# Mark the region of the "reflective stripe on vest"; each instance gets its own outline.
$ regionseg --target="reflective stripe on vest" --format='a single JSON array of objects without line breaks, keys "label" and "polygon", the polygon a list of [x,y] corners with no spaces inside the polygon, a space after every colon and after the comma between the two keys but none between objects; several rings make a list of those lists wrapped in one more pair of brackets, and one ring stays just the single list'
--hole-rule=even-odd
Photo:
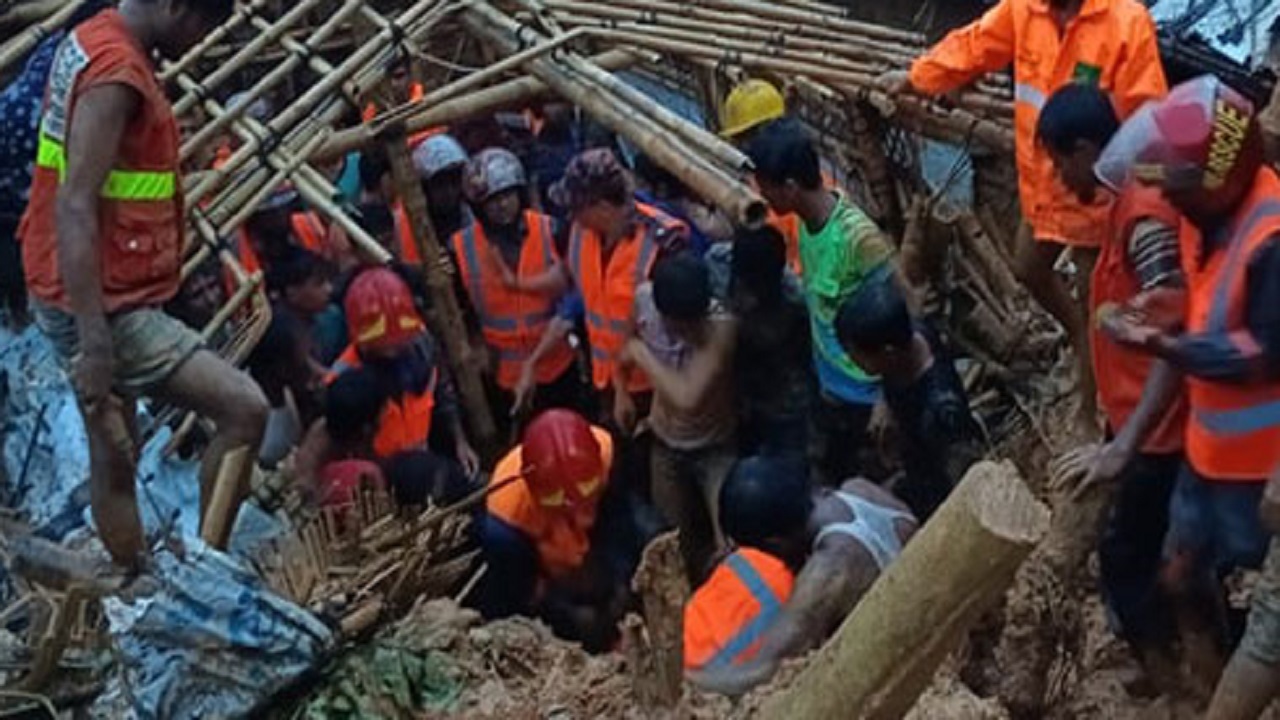
[{"label": "reflective stripe on vest", "polygon": [[[1240,226],[1229,231],[1234,240],[1227,249],[1228,254],[1218,278],[1204,331],[1216,334],[1228,334],[1228,315],[1231,303],[1232,289],[1248,261],[1247,244],[1259,224],[1280,218],[1280,200],[1271,199],[1262,202],[1248,215]],[[1221,436],[1245,435],[1280,426],[1280,402],[1259,397],[1258,404],[1226,410],[1193,409],[1196,421],[1210,433]]]},{"label": "reflective stripe on vest", "polygon": [[1015,87],[1015,101],[1025,103],[1033,107],[1038,111],[1042,109],[1046,101],[1045,94],[1037,88],[1027,83],[1017,83]]},{"label": "reflective stripe on vest", "polygon": [[776,620],[782,610],[782,603],[753,566],[739,554],[735,553],[725,559],[726,564],[749,591],[759,605],[759,613],[715,654],[705,666],[709,668],[730,664],[741,654],[753,646]]},{"label": "reflective stripe on vest", "polygon": [[[484,299],[484,283],[480,268],[478,248],[478,239],[475,233],[478,222],[468,226],[461,231],[461,253],[466,266],[467,289],[472,298],[473,305],[484,326],[494,331],[513,332],[519,330],[522,325],[536,329],[550,321],[555,314],[555,310],[549,302],[546,309],[538,312],[515,316],[494,315],[489,309]],[[549,240],[551,232],[549,221],[545,218],[538,218],[537,237],[541,243],[543,270],[549,269],[553,263]],[[530,242],[531,238],[526,238],[525,242]],[[518,261],[516,272],[520,270]],[[523,249],[520,260],[523,260]]]},{"label": "reflective stripe on vest", "polygon": [[[172,200],[176,193],[176,177],[174,172],[161,172],[122,170],[111,170],[106,179],[100,192],[100,196],[106,199],[118,201],[161,201]],[[37,167],[56,171],[60,184],[65,181],[67,163],[65,147],[42,132],[39,138],[36,162]]]}]

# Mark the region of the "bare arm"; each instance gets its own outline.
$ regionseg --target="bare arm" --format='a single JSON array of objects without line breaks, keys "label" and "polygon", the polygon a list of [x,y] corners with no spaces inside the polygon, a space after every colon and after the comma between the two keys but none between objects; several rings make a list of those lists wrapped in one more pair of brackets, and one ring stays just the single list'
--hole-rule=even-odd
[{"label": "bare arm", "polygon": [[140,101],[137,91],[125,85],[111,84],[92,88],[77,100],[66,146],[67,161],[66,176],[57,194],[56,217],[59,271],[78,327],[80,352],[84,357],[87,372],[80,389],[88,405],[100,400],[109,392],[112,343],[104,307],[102,288],[99,213],[100,192],[117,158],[120,141]]},{"label": "bare arm", "polygon": [[708,351],[695,354],[686,367],[681,369],[672,368],[659,361],[642,342],[634,338],[628,341],[631,355],[637,366],[647,374],[654,386],[655,390],[674,406],[683,411],[691,411],[701,406],[719,374],[731,371],[730,363],[736,342],[736,320],[714,320],[711,325]]},{"label": "bare arm", "polygon": [[1159,422],[1178,395],[1181,388],[1183,377],[1174,367],[1164,360],[1157,360],[1153,365],[1144,387],[1139,403],[1125,425],[1118,432],[1113,442],[1130,458],[1135,453]]},{"label": "bare arm", "polygon": [[843,553],[820,549],[810,557],[797,578],[791,598],[787,602],[779,619],[765,632],[759,652],[753,659],[745,663],[692,672],[689,676],[690,681],[702,688],[730,696],[739,696],[768,681],[785,659],[798,655],[820,644],[848,614],[860,599],[859,590],[850,571],[849,559]]},{"label": "bare arm", "polygon": [[568,291],[571,283],[567,272],[559,261],[554,261],[553,265],[542,273],[531,277],[515,277],[514,286],[516,290],[553,297],[558,297]]}]

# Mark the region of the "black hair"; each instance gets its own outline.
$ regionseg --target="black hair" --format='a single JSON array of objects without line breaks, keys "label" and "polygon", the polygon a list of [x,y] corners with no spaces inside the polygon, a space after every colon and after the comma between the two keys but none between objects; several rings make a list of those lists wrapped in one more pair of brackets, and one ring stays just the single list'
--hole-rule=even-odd
[{"label": "black hair", "polygon": [[343,371],[325,392],[325,408],[326,428],[331,438],[340,445],[351,445],[361,442],[369,427],[377,423],[386,398],[377,375],[364,367]]},{"label": "black hair", "polygon": [[235,4],[234,0],[179,0],[179,3],[193,10],[206,20],[216,24],[220,24],[226,21],[234,11]]},{"label": "black hair", "polygon": [[397,503],[402,507],[421,507],[426,505],[428,500],[438,507],[451,505],[468,497],[474,489],[459,465],[448,459],[426,450],[402,452],[387,460],[384,467],[384,473]]},{"label": "black hair", "polygon": [[272,289],[283,291],[314,280],[332,278],[336,269],[324,258],[318,254],[305,248],[291,246],[289,250],[272,265],[269,274],[268,284]]},{"label": "black hair", "polygon": [[683,252],[660,260],[655,267],[652,275],[654,304],[662,315],[679,320],[695,320],[705,317],[710,303],[711,296],[709,271],[704,261],[692,253]]},{"label": "black hair", "polygon": [[735,464],[720,492],[719,503],[721,525],[727,536],[739,545],[764,549],[773,541],[786,539],[795,535],[805,527],[813,506],[807,464],[802,456],[770,456],[760,455],[741,459]]},{"label": "black hair", "polygon": [[389,163],[383,151],[379,148],[362,150],[358,159],[358,173],[362,190],[368,192],[376,192],[380,190],[383,178],[391,172]]},{"label": "black hair", "polygon": [[686,197],[689,193],[685,185],[671,173],[651,159],[648,155],[640,154],[635,158],[634,169],[635,174],[647,183],[657,196]]},{"label": "black hair", "polygon": [[395,230],[395,218],[390,209],[384,203],[361,203],[357,209],[360,226],[376,239],[380,237],[392,234]]},{"label": "black hair", "polygon": [[1089,142],[1102,149],[1120,129],[1120,121],[1110,97],[1096,86],[1083,83],[1070,83],[1061,88],[1052,95],[1041,110],[1036,129],[1038,141],[1054,152],[1065,154],[1073,152],[1080,141]]},{"label": "black hair", "polygon": [[732,282],[741,283],[758,296],[780,295],[783,275],[786,264],[786,246],[784,237],[775,227],[764,225],[759,228],[741,231],[735,238],[732,256]]},{"label": "black hair", "polygon": [[914,333],[910,312],[904,297],[893,274],[889,273],[868,282],[857,292],[846,299],[838,310],[835,322],[836,333],[842,345],[867,349],[904,348],[910,344]]},{"label": "black hair", "polygon": [[748,143],[747,152],[754,166],[756,175],[770,183],[779,185],[792,180],[804,190],[816,190],[822,187],[822,180],[820,160],[814,143],[805,127],[797,119],[783,118],[772,122],[761,128]]}]

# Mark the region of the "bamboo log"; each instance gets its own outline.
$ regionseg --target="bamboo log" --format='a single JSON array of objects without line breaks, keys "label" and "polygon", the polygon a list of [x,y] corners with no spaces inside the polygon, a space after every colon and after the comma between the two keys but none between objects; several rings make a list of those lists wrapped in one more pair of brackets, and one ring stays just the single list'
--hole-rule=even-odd
[{"label": "bamboo log", "polygon": [[219,549],[225,549],[237,515],[236,510],[246,488],[241,487],[242,473],[250,461],[250,452],[254,449],[246,445],[228,451],[223,456],[201,524],[201,539],[210,546]]},{"label": "bamboo log", "polygon": [[179,73],[187,72],[193,64],[202,59],[209,50],[224,40],[248,20],[257,17],[265,8],[270,0],[253,0],[246,4],[237,4],[231,16],[219,26],[206,35],[179,58],[175,59],[157,75],[162,84],[166,84]]},{"label": "bamboo log", "polygon": [[685,0],[690,4],[750,14],[758,17],[798,23],[803,26],[822,27],[848,35],[852,34],[893,43],[922,44],[926,41],[922,34],[903,31],[880,25],[856,21],[843,17],[836,17],[829,13],[806,10],[753,0]]},{"label": "bamboo log", "polygon": [[1036,500],[1011,464],[979,463],[971,468],[951,495],[880,578],[800,676],[762,707],[761,717],[793,720],[816,720],[839,717],[886,719],[902,717],[929,683],[942,660],[961,643],[970,627],[1003,596],[1020,564],[1045,533],[1049,523],[1048,511]]},{"label": "bamboo log", "polygon": [[[659,132],[645,122],[645,118],[604,88],[580,80],[567,73],[561,65],[547,58],[535,58],[526,67],[560,94],[584,108],[606,126],[626,137],[661,166],[678,177],[696,193],[725,211],[742,225],[753,226],[763,221],[765,214],[764,204],[751,189],[701,156],[697,149],[679,142],[677,138]],[[484,2],[476,2],[467,6],[462,15],[462,21],[474,34],[495,46],[514,53],[517,37],[527,37],[532,31]]]},{"label": "bamboo log", "polygon": [[[334,66],[316,51],[320,48],[313,48],[298,40],[290,34],[286,33],[279,38],[281,46],[292,56],[300,56],[304,58],[308,68],[320,75],[324,75],[334,71]],[[254,17],[251,21],[254,27],[261,31],[268,31],[271,27],[271,23],[260,17]]]},{"label": "bamboo log", "polygon": [[408,148],[407,137],[401,132],[391,132],[384,139],[384,145],[400,200],[404,206],[423,265],[426,282],[431,293],[430,326],[438,333],[450,360],[473,438],[483,453],[494,454],[497,435],[477,363],[471,361],[471,351],[466,328],[451,280],[443,263],[444,252],[432,225],[425,196]]},{"label": "bamboo log", "polygon": [[[421,100],[401,106],[405,111],[403,118],[406,133],[411,135],[436,126],[446,126],[458,121],[504,108],[522,105],[550,91],[550,87],[535,77],[528,76],[512,80],[437,104],[435,92],[429,93]],[[374,146],[377,142],[377,135],[370,124],[362,125],[335,133],[314,157],[321,161]],[[636,62],[637,55],[623,50],[612,50],[590,58],[591,62],[605,70],[616,70],[625,68]],[[450,87],[446,86],[438,91],[442,93]]]},{"label": "bamboo log", "polygon": [[34,25],[30,26],[0,45],[0,72],[24,57],[42,41],[68,22],[83,4],[84,0],[72,0],[65,3],[55,12]]},{"label": "bamboo log", "polygon": [[982,270],[982,274],[993,287],[994,291],[1004,300],[1004,307],[1010,310],[1009,301],[1020,293],[1020,285],[1007,261],[985,230],[976,216],[969,212],[963,212],[957,219],[957,226],[965,246]]}]

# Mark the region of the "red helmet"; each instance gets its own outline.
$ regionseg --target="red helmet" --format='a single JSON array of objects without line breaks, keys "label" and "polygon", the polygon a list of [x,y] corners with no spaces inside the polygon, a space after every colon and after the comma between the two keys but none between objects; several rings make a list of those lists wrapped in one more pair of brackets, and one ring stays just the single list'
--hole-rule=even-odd
[{"label": "red helmet", "polygon": [[393,271],[383,266],[361,271],[350,285],[344,300],[344,307],[350,341],[360,350],[397,349],[418,338],[425,330],[425,325],[417,310],[411,291],[403,279]]},{"label": "red helmet", "polygon": [[1130,178],[1171,191],[1202,191],[1210,199],[1250,186],[1263,160],[1262,138],[1253,103],[1214,76],[1200,77],[1177,86],[1166,98],[1147,104],[1128,120],[1106,148],[1096,167],[1099,179],[1114,188],[1121,188]]},{"label": "red helmet", "polygon": [[579,502],[594,499],[603,484],[604,463],[600,445],[586,419],[574,412],[562,409],[551,409],[537,416],[526,429],[522,448],[523,475],[527,486],[541,505],[554,507],[564,505],[568,499]]}]

